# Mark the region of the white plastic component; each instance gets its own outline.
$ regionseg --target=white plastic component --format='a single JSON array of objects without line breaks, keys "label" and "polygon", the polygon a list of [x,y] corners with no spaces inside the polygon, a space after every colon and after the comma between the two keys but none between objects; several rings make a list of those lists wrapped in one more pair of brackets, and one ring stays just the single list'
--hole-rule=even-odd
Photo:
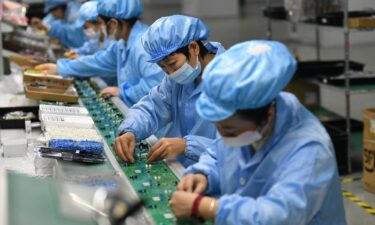
[{"label": "white plastic component", "polygon": [[94,122],[91,117],[85,116],[75,116],[65,115],[47,114],[43,114],[40,119],[42,123],[42,127],[45,128],[49,126],[60,126],[67,127],[86,128],[94,128]]},{"label": "white plastic component", "polygon": [[135,173],[139,174],[143,171],[137,169],[136,171],[135,169]]},{"label": "white plastic component", "polygon": [[150,183],[149,182],[145,182],[144,181],[143,186],[148,187],[150,186]]},{"label": "white plastic component", "polygon": [[157,202],[161,200],[159,196],[154,196],[156,197],[152,197],[153,201]]},{"label": "white plastic component", "polygon": [[63,106],[47,105],[43,105],[42,103],[39,107],[39,111],[40,115],[47,114],[52,114],[67,115],[84,116],[88,116],[89,114],[88,110],[86,108],[82,107]]},{"label": "white plastic component", "polygon": [[165,213],[167,214],[164,214],[164,218],[169,219],[171,219],[175,218],[173,214],[169,213]]}]

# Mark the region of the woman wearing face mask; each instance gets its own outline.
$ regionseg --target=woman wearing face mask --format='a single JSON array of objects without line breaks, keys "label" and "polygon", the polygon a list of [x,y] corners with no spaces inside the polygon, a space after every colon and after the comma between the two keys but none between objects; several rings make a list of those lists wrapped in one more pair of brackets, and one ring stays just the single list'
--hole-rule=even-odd
[{"label": "woman wearing face mask", "polygon": [[[225,53],[214,59],[206,69],[203,76],[203,91],[197,102],[196,108],[200,116],[215,123],[220,135],[207,152],[202,155],[198,163],[188,168],[170,202],[171,209],[177,217],[192,217],[214,220],[216,224],[229,225],[258,224],[277,225],[282,224],[295,225],[299,224],[346,225],[341,191],[333,147],[328,134],[318,120],[292,94],[281,92],[291,79],[296,69],[296,62],[285,45],[272,41],[249,41],[234,46]],[[206,197],[215,195],[219,198]]]},{"label": "woman wearing face mask", "polygon": [[209,42],[205,45],[201,42],[208,39],[209,32],[205,25],[199,19],[187,16],[175,15],[176,16],[163,17],[154,22],[142,37],[143,46],[151,56],[152,62],[156,62],[165,71],[166,75],[161,84],[151,90],[149,94],[143,98],[134,106],[130,110],[120,129],[123,134],[115,140],[116,153],[127,162],[134,162],[134,149],[137,141],[141,140],[155,133],[170,123],[171,127],[167,136],[171,138],[162,138],[153,146],[147,157],[148,163],[167,158],[177,158],[185,167],[196,162],[201,154],[212,142],[216,134],[214,125],[200,118],[195,109],[195,103],[201,93],[201,74],[208,63],[217,55],[225,51],[219,43]]},{"label": "woman wearing face mask", "polygon": [[118,85],[120,89],[113,95],[119,95],[126,105],[131,106],[137,102],[145,95],[149,92],[151,88],[159,84],[164,76],[163,72],[156,64],[148,62],[151,58],[145,51],[142,46],[141,39],[141,35],[147,30],[148,26],[142,23],[138,18],[143,13],[143,6],[140,0],[98,0],[97,10],[100,18],[106,26],[108,35],[118,40],[105,50],[101,50],[92,55],[79,57],[78,59],[72,60],[66,59],[58,60],[57,64],[44,64],[36,67],[36,69],[44,70],[51,74],[58,74],[64,77],[72,76],[82,78],[97,76],[105,78],[113,78],[117,79],[117,83],[107,83],[110,85]]},{"label": "woman wearing face mask", "polygon": [[32,18],[31,25],[41,30],[45,30],[50,37],[59,41],[63,46],[73,48],[79,47],[83,45],[86,40],[82,28],[78,28],[74,27],[80,6],[76,1],[68,0],[46,0],[44,12],[49,14],[42,20],[38,18]]},{"label": "woman wearing face mask", "polygon": [[80,9],[76,23],[76,27],[82,29],[83,26],[85,36],[89,39],[84,44],[84,45],[65,54],[66,57],[73,59],[77,58],[81,55],[89,55],[93,54],[102,48],[108,48],[110,44],[115,41],[111,41],[107,38],[106,27],[104,21],[100,19],[97,10],[97,1],[91,1],[83,4]]}]

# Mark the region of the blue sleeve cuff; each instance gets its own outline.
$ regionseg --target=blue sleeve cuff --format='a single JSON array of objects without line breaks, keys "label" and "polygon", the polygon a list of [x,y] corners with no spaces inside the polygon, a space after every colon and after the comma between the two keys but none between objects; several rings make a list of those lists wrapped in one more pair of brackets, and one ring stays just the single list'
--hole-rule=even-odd
[{"label": "blue sleeve cuff", "polygon": [[79,55],[84,55],[85,53],[84,54],[84,49],[79,48],[75,48],[77,49],[74,49],[74,52]]},{"label": "blue sleeve cuff", "polygon": [[57,59],[56,67],[57,73],[64,78],[70,77],[69,76],[66,72],[65,68],[64,68],[70,59],[59,59],[58,61]]},{"label": "blue sleeve cuff", "polygon": [[201,154],[202,153],[201,149],[197,148],[194,138],[193,138],[189,135],[185,136],[184,138],[186,142],[186,145],[185,156],[190,159],[195,161],[198,162]]},{"label": "blue sleeve cuff", "polygon": [[123,122],[120,126],[118,132],[119,130],[119,134],[123,134],[124,133],[129,132],[133,133],[137,142],[139,142],[144,139],[141,135],[139,135],[140,133],[136,131],[137,130],[129,126],[127,126],[127,123],[126,125],[124,120]]},{"label": "blue sleeve cuff", "polygon": [[126,91],[129,87],[129,84],[125,82],[121,85],[120,86],[120,91],[119,95],[121,100],[129,107],[131,107],[135,104],[127,95]]}]

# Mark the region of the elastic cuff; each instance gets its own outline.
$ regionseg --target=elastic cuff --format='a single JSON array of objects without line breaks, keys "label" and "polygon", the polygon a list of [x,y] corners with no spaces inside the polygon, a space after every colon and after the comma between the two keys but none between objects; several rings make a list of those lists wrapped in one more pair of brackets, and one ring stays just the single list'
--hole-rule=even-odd
[{"label": "elastic cuff", "polygon": [[192,149],[194,148],[194,145],[189,144],[192,142],[191,138],[188,137],[190,136],[186,136],[184,137],[183,137],[186,142],[185,151],[185,157],[186,157],[194,161],[198,162],[200,156],[195,153]]},{"label": "elastic cuff", "polygon": [[130,129],[124,129],[122,132],[121,130],[118,136],[121,136],[126,133],[131,133],[135,136],[135,140],[136,140],[138,141],[137,142],[141,140],[137,140],[137,137],[135,134],[134,130]]}]

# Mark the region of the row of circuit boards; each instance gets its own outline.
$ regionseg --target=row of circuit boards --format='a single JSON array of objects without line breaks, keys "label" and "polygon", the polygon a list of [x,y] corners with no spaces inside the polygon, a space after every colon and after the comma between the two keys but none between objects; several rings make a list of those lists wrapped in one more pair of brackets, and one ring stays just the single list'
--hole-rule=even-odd
[{"label": "row of circuit boards", "polygon": [[145,207],[152,217],[156,224],[197,224],[197,222],[190,219],[178,220],[173,215],[169,206],[169,202],[179,180],[176,176],[163,160],[149,164],[146,163],[146,157],[150,147],[147,142],[143,141],[137,144],[135,152],[135,163],[126,163],[116,155],[113,146],[115,139],[118,135],[118,130],[121,123],[125,118],[123,114],[109,97],[99,98],[100,87],[95,83],[88,80],[75,80],[74,83],[83,104],[89,112],[102,136],[112,151],[115,156],[117,161],[123,170],[137,194],[145,203]]}]

